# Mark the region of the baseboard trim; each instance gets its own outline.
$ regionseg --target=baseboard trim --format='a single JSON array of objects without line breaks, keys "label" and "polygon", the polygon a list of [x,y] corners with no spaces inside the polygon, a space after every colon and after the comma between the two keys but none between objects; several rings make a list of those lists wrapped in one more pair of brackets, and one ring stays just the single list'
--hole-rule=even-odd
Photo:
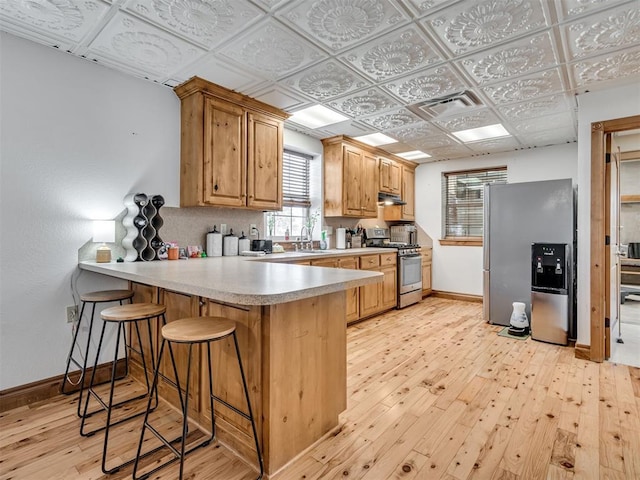
[{"label": "baseboard trim", "polygon": [[435,297],[442,298],[472,302],[479,303],[483,303],[483,296],[479,295],[464,294],[444,291],[432,290],[431,295]]},{"label": "baseboard trim", "polygon": [[578,344],[577,342],[575,345],[575,358],[591,361],[590,345]]},{"label": "baseboard trim", "polygon": [[[9,410],[34,403],[40,401],[49,399],[61,394],[60,390],[65,375],[59,375],[27,384],[0,391],[0,414]],[[111,376],[111,363],[105,363],[98,366],[96,373],[96,382],[101,383],[108,381]],[[124,359],[120,359],[117,365],[117,375],[120,376],[124,374],[126,370],[126,364]],[[88,385],[93,368],[89,368],[85,376],[84,381],[85,386]],[[79,385],[69,388],[69,391],[74,392],[79,391]],[[79,376],[79,371],[75,371],[69,375],[73,378]]]}]

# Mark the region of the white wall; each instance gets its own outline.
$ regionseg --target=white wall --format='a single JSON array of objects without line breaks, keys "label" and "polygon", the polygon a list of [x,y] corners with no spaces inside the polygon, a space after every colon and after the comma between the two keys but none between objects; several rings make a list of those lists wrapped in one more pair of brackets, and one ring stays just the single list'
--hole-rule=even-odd
[{"label": "white wall", "polygon": [[577,145],[575,143],[536,149],[530,149],[514,152],[495,154],[481,157],[420,164],[416,170],[416,221],[433,240],[432,286],[434,290],[476,295],[482,295],[482,247],[450,246],[441,246],[438,239],[442,238],[442,198],[441,185],[443,172],[488,167],[507,166],[508,183],[514,183],[564,178],[571,178],[575,181],[577,177]]},{"label": "white wall", "polygon": [[66,323],[65,306],[74,304],[70,284],[73,274],[80,292],[109,288],[126,287],[126,283],[77,270],[78,249],[92,238],[90,219],[115,217],[123,208],[122,198],[131,191],[162,193],[168,205],[177,206],[179,202],[179,101],[171,89],[125,75],[56,50],[0,33],[0,112],[1,116],[0,147],[1,172],[0,181],[0,244],[1,299],[0,308],[0,390],[63,373],[71,336],[71,326]]},{"label": "white wall", "polygon": [[586,93],[578,96],[578,182],[579,186],[578,199],[578,255],[577,274],[579,279],[577,293],[578,315],[578,334],[577,343],[586,345],[590,345],[590,202],[591,194],[590,190],[591,148],[591,123],[636,115],[640,115],[640,83],[636,82],[625,87],[609,90]]}]

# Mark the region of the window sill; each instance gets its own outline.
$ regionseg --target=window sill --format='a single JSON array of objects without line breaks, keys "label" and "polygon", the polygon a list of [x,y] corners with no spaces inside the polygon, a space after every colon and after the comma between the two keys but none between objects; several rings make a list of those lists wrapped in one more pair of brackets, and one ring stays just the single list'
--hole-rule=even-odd
[{"label": "window sill", "polygon": [[480,237],[452,237],[450,238],[440,239],[439,241],[441,246],[483,246],[483,239]]}]

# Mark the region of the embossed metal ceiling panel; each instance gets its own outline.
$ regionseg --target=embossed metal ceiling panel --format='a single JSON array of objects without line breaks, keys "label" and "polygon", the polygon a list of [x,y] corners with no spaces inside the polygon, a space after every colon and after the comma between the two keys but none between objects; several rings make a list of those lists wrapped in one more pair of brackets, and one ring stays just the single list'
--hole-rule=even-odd
[{"label": "embossed metal ceiling panel", "polygon": [[[350,117],[348,121],[313,130],[288,122],[289,128],[320,138],[338,134],[355,136],[380,131],[400,141],[385,148],[393,153],[419,148],[433,156],[426,161],[461,158],[576,141],[577,135],[575,95],[587,90],[604,89],[640,81],[640,0],[69,0],[1,0],[0,5],[0,29],[133,75],[173,87],[196,75],[292,112],[319,102]],[[488,125],[502,122],[511,136],[463,145],[451,132]]]}]

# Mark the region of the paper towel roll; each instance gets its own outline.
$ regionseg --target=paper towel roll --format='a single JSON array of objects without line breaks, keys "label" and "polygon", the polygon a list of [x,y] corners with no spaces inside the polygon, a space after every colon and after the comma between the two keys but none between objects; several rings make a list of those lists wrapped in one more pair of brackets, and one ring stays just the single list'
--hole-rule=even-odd
[{"label": "paper towel roll", "polygon": [[339,249],[345,249],[346,247],[346,228],[337,228],[336,231],[336,248]]}]

